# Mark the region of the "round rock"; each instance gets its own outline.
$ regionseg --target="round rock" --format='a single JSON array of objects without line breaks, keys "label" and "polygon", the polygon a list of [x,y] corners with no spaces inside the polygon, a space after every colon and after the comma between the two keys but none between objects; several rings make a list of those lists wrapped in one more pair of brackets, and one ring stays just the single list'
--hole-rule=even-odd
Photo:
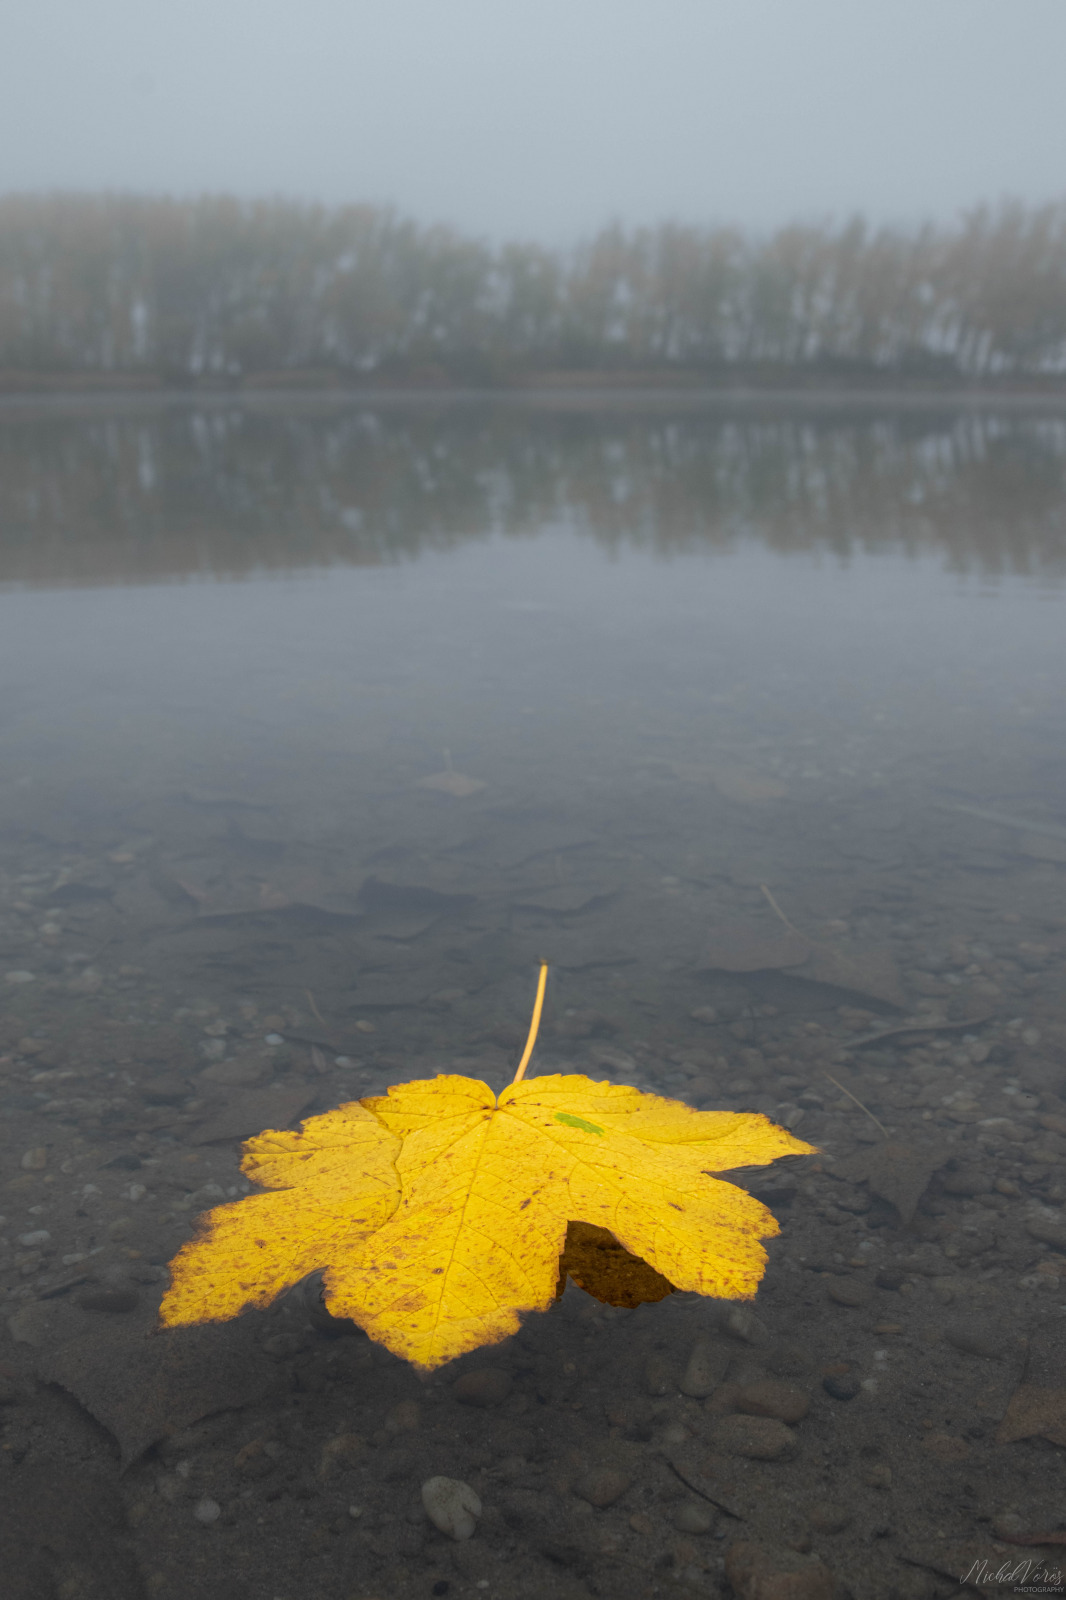
[{"label": "round rock", "polygon": [[610,1468],[603,1467],[590,1469],[574,1486],[574,1493],[594,1507],[604,1508],[619,1500],[631,1486],[632,1480],[628,1475]]},{"label": "round rock", "polygon": [[737,1541],[728,1550],[725,1563],[725,1576],[739,1600],[831,1600],[835,1586],[833,1574],[816,1558],[789,1551],[772,1550],[744,1541]]},{"label": "round rock", "polygon": [[503,1369],[492,1367],[482,1367],[466,1372],[456,1380],[452,1387],[453,1396],[459,1403],[483,1407],[498,1405],[507,1399],[511,1392],[513,1381],[510,1373]]},{"label": "round rock", "polygon": [[869,1291],[864,1284],[845,1278],[832,1280],[827,1287],[827,1293],[830,1300],[839,1305],[850,1308],[860,1308],[869,1302]]},{"label": "round rock", "polygon": [[723,1332],[740,1341],[754,1345],[762,1344],[767,1342],[766,1328],[756,1314],[747,1305],[735,1304],[723,1314],[720,1324]]},{"label": "round rock", "polygon": [[808,1508],[807,1515],[809,1523],[815,1531],[825,1534],[836,1534],[845,1530],[852,1522],[852,1514],[844,1507],[829,1501],[821,1501],[813,1504]]},{"label": "round rock", "polygon": [[758,1460],[777,1460],[794,1454],[797,1440],[791,1429],[778,1419],[762,1416],[728,1416],[717,1419],[710,1430],[710,1439],[713,1447],[727,1454]]},{"label": "round rock", "polygon": [[1005,1537],[1012,1542],[1020,1542],[1019,1536],[1023,1536],[1027,1531],[1028,1525],[1025,1519],[1012,1507],[1008,1507],[993,1514],[991,1525],[993,1533],[998,1537]]},{"label": "round rock", "polygon": [[980,1330],[963,1324],[947,1327],[943,1332],[944,1341],[952,1347],[962,1353],[993,1360],[998,1358],[1001,1348],[997,1341],[989,1337]]},{"label": "round rock", "polygon": [[681,1392],[689,1397],[702,1398],[712,1393],[722,1381],[733,1355],[727,1346],[707,1340],[700,1340],[694,1345],[679,1384]]},{"label": "round rock", "polygon": [[437,1475],[423,1483],[421,1490],[422,1503],[428,1517],[437,1530],[457,1541],[469,1540],[474,1534],[483,1509],[480,1498],[470,1486],[460,1480]]},{"label": "round rock", "polygon": [[785,1423],[794,1424],[802,1420],[809,1411],[809,1397],[804,1391],[787,1384],[771,1379],[764,1379],[744,1386],[740,1390],[736,1400],[737,1410],[750,1415],[773,1418]]},{"label": "round rock", "polygon": [[709,1506],[692,1501],[681,1503],[676,1510],[672,1519],[675,1528],[680,1532],[699,1535],[710,1533],[715,1528],[717,1519]]},{"label": "round rock", "polygon": [[1031,1237],[1060,1250],[1066,1251],[1066,1216],[1061,1213],[1045,1213],[1032,1216],[1026,1220],[1026,1229]]},{"label": "round rock", "polygon": [[830,1374],[823,1378],[822,1386],[825,1392],[835,1399],[842,1401],[848,1401],[854,1398],[860,1391],[862,1386],[861,1381],[855,1374],[849,1373],[842,1374]]}]

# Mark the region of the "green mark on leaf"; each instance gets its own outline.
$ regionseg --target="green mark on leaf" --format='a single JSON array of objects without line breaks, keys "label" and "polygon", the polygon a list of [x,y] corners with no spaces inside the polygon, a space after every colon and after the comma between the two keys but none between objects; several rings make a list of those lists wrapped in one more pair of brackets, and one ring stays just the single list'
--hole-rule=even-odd
[{"label": "green mark on leaf", "polygon": [[553,1119],[572,1127],[595,1134],[600,1137],[604,1137],[604,1130],[594,1124],[572,1114],[563,1112],[556,1112]]}]

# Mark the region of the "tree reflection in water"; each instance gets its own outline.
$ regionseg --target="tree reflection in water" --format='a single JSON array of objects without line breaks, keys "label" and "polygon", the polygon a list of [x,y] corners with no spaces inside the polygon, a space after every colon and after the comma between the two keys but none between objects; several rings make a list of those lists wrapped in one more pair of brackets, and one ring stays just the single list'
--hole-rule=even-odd
[{"label": "tree reflection in water", "polygon": [[0,418],[0,584],[73,585],[391,563],[494,535],[529,537],[545,526],[565,524],[605,546],[643,546],[669,553],[756,540],[779,552],[823,551],[841,558],[886,548],[941,554],[950,570],[1054,576],[1066,566],[1066,417],[1035,412],[970,412],[927,406],[858,410],[846,404],[712,401],[544,399],[538,401],[434,399],[108,401],[9,407]]}]

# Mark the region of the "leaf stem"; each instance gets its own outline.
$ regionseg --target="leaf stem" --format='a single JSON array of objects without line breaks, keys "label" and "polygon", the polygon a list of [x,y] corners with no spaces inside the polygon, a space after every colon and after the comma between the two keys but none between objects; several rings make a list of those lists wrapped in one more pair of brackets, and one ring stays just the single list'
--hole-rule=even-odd
[{"label": "leaf stem", "polygon": [[524,1050],[512,1083],[517,1084],[523,1078],[529,1061],[532,1055],[540,1025],[546,986],[548,963],[541,963],[537,989],[531,1023]]}]

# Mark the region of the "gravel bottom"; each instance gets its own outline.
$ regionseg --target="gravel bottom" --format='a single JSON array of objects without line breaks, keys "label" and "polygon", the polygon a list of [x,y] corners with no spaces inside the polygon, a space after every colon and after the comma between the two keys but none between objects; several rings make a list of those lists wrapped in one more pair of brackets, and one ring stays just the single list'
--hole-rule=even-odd
[{"label": "gravel bottom", "polygon": [[639,1083],[693,1103],[766,1111],[817,1146],[819,1154],[736,1176],[768,1203],[782,1225],[757,1300],[744,1306],[678,1294],[631,1312],[604,1307],[572,1285],[553,1312],[529,1318],[518,1336],[423,1379],[357,1331],[324,1315],[313,1282],[237,1323],[152,1336],[168,1263],[202,1210],[247,1191],[239,1169],[241,1137],[404,1079],[447,1068],[506,1082],[514,1047],[484,1035],[470,1054],[404,1059],[385,1028],[353,1028],[339,1061],[308,1012],[184,999],[136,972],[7,982],[1,1036],[3,1178],[0,1264],[0,1559],[10,1600],[303,1600],[393,1600],[483,1594],[526,1600],[731,1593],[743,1600],[933,1600],[969,1586],[1055,1580],[1066,1502],[1066,1029],[1060,1017],[1061,934],[951,998],[964,1018],[981,1009],[980,982],[1001,988],[996,1021],[867,1040],[893,1017],[839,1003],[813,1019],[768,1001],[732,1018],[704,999],[670,1035],[620,1046],[588,1011],[550,1021],[536,1065]]}]

